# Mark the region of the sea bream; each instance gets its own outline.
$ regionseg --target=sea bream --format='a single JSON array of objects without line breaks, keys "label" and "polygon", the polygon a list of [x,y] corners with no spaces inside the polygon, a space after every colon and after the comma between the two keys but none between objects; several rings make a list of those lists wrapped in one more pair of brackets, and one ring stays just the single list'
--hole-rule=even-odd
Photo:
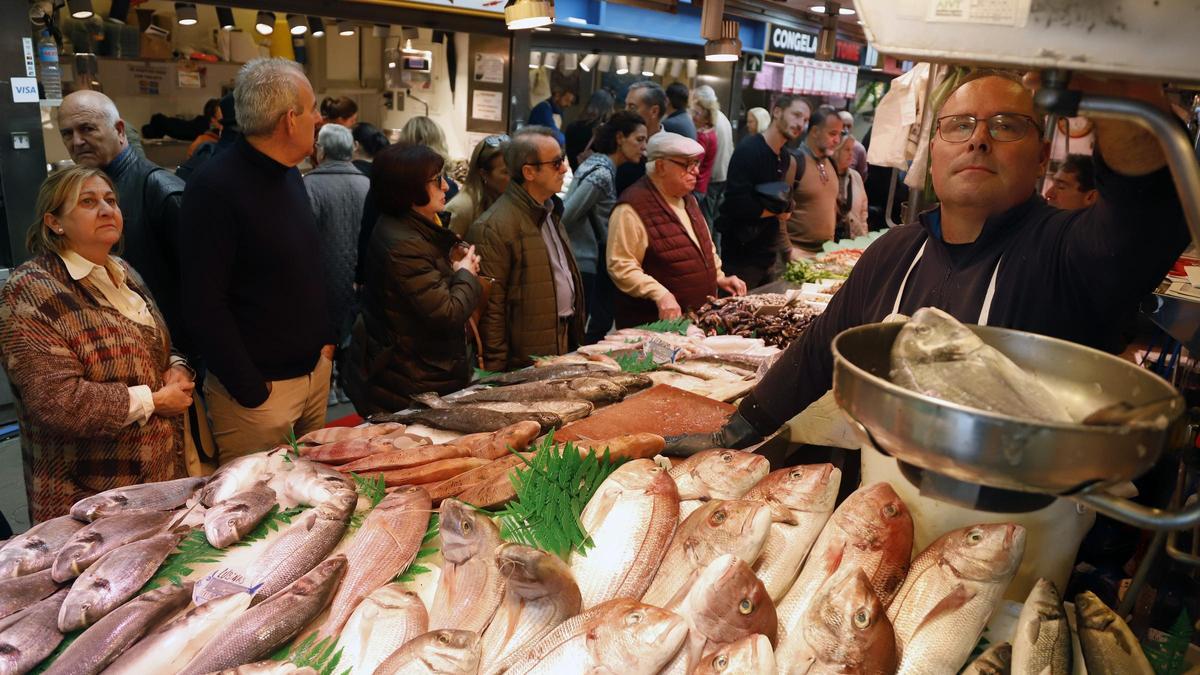
[{"label": "sea bream", "polygon": [[324,445],[353,439],[378,437],[398,433],[403,433],[407,430],[404,424],[377,424],[352,427],[328,427],[316,430],[304,435],[296,442],[300,445]]},{"label": "sea bream", "polygon": [[618,468],[601,483],[580,515],[580,525],[594,544],[584,553],[572,551],[568,561],[581,594],[584,608],[590,608],[612,599],[624,597],[639,598],[645,593],[656,573],[678,523],[679,499],[675,484],[666,471],[649,459],[628,461]]},{"label": "sea bream", "polygon": [[504,595],[504,577],[497,566],[495,554],[501,543],[499,528],[490,517],[454,499],[447,499],[441,503],[439,524],[442,543],[443,563],[429,614],[429,630],[452,628],[482,633],[490,622]]},{"label": "sea bream", "polygon": [[688,587],[708,564],[726,554],[731,554],[751,565],[756,561],[766,540],[771,522],[771,511],[763,502],[740,500],[715,500],[706,503],[681,523],[659,567],[658,571],[642,600],[648,604],[664,607],[680,592],[687,592]]},{"label": "sea bream", "polygon": [[777,675],[777,665],[770,640],[764,635],[754,634],[726,645],[719,646],[705,654],[695,668],[691,671],[691,675]]},{"label": "sea bream", "polygon": [[680,518],[685,519],[705,501],[715,499],[726,500],[740,499],[756,484],[768,475],[771,465],[765,456],[739,450],[711,449],[699,452],[672,466],[669,473],[676,484],[680,497]]},{"label": "sea bream", "polygon": [[1075,596],[1076,627],[1088,675],[1151,675],[1155,672],[1149,663],[1137,638],[1133,635],[1125,621],[1094,594],[1088,591]]},{"label": "sea bream", "polygon": [[110,612],[81,634],[59,655],[45,672],[49,675],[94,675],[100,672],[140,638],[151,628],[191,603],[192,582],[181,585],[171,584],[154,589],[136,597]]},{"label": "sea bream", "polygon": [[1012,645],[1006,641],[992,645],[973,661],[962,671],[961,675],[1011,675]]},{"label": "sea bream", "polygon": [[51,570],[43,570],[22,576],[9,578],[0,580],[0,618],[8,617],[55,593],[61,585],[53,580]]},{"label": "sea bream", "polygon": [[0,549],[0,579],[4,579],[29,574],[50,568],[57,553],[85,524],[70,516],[61,516],[38,524],[28,530],[9,539]]},{"label": "sea bream", "polygon": [[832,513],[840,485],[841,471],[829,463],[788,467],[772,472],[744,495],[746,500],[763,502],[771,509],[772,521],[765,543],[754,568],[775,602],[780,602],[797,578],[803,562]]},{"label": "sea bream", "polygon": [[274,471],[267,483],[275,492],[279,506],[285,509],[300,505],[317,505],[330,500],[341,493],[355,490],[355,485],[352,479],[331,467],[305,459],[293,457],[285,463],[285,468]]},{"label": "sea bream", "polygon": [[474,675],[478,670],[480,653],[479,636],[470,631],[442,629],[428,632],[415,638],[397,650],[375,669],[374,675],[416,675],[420,674],[441,675]]},{"label": "sea bream", "polygon": [[350,668],[351,673],[373,673],[385,659],[409,641],[428,631],[428,612],[421,599],[414,592],[405,590],[401,584],[393,583],[379,588],[363,600],[347,622],[339,638],[338,644],[343,656],[338,665]]},{"label": "sea bream", "polygon": [[781,664],[796,663],[807,648],[801,628],[809,607],[825,581],[843,566],[856,566],[862,570],[882,603],[886,606],[892,599],[908,572],[913,539],[913,522],[908,509],[888,483],[880,482],[857,489],[835,510],[808,555],[799,576],[777,606],[781,633],[776,651],[777,662]]},{"label": "sea bream", "polygon": [[173,480],[133,485],[111,489],[80,500],[72,506],[70,515],[79,520],[89,522],[132,509],[144,509],[162,511],[170,511],[185,505],[207,481],[207,477],[188,477]]},{"label": "sea bream", "polygon": [[[264,478],[273,474],[276,460],[273,454],[265,451],[239,457],[223,464],[210,478],[208,482],[200,492],[199,499],[205,507],[211,507],[241,492]],[[283,462],[281,457],[278,461]]]},{"label": "sea bream", "polygon": [[181,670],[218,632],[248,609],[252,597],[249,593],[237,592],[197,606],[141,639],[124,652],[104,671],[106,675],[143,675],[151,672],[157,675],[173,675]]},{"label": "sea bream", "polygon": [[245,491],[238,493],[208,509],[204,518],[204,529],[208,543],[217,549],[225,548],[238,541],[257,526],[260,521],[276,506],[276,494],[265,482],[259,482]]},{"label": "sea bream", "polygon": [[682,647],[688,631],[685,620],[677,614],[627,598],[618,598],[601,604],[564,622],[532,646],[524,650],[503,669],[493,668],[486,672],[510,675],[556,675],[566,673],[620,673],[624,675],[656,675]]},{"label": "sea bream", "polygon": [[76,577],[107,553],[129,543],[153,536],[163,531],[176,516],[169,512],[145,510],[130,510],[96,521],[77,531],[58,551],[51,567],[54,580],[61,583]]},{"label": "sea bream", "polygon": [[871,587],[869,580],[857,566],[842,567],[827,580],[810,606],[803,627],[807,651],[798,662],[790,663],[779,672],[797,675],[834,675],[842,673],[854,673],[860,675],[890,675],[895,672],[898,660],[893,628],[886,615],[886,610]]},{"label": "sea bream", "polygon": [[933,542],[913,560],[909,574],[888,609],[888,618],[892,621],[901,657],[898,673],[905,675],[932,674],[955,672],[963,667],[1020,563],[1025,548],[1025,531],[1023,527],[1009,523],[975,525],[951,531]]},{"label": "sea bream", "polygon": [[195,656],[181,671],[187,675],[201,675],[257,661],[266,657],[291,640],[311,621],[327,607],[346,569],[347,557],[339,554],[329,558],[292,584],[267,600],[249,609],[227,624]]},{"label": "sea bream", "polygon": [[183,528],[177,531],[162,533],[146,539],[132,542],[107,553],[86,570],[75,580],[60,610],[58,628],[64,633],[91,625],[127,601],[145,585],[188,531]]},{"label": "sea bream", "polygon": [[57,627],[57,619],[61,606],[67,595],[69,589],[64,588],[21,613],[20,619],[7,626],[0,634],[0,675],[19,675],[28,672],[54,651],[64,637]]},{"label": "sea bream", "polygon": [[1051,422],[1071,422],[1072,418],[1063,403],[1034,376],[1026,372],[952,316],[938,308],[926,307],[916,311],[900,330],[892,347],[890,377],[895,384],[922,394],[977,409],[1021,418]]},{"label": "sea bream", "polygon": [[254,576],[251,586],[259,586],[253,602],[258,603],[272,596],[310,571],[332,551],[344,535],[358,502],[358,494],[352,491],[335,493],[334,498],[321,503],[314,508],[299,515],[284,532],[276,537],[258,557],[253,564]]},{"label": "sea bream", "polygon": [[319,630],[319,639],[338,634],[353,611],[365,597],[388,582],[413,562],[419,549],[431,515],[431,499],[422,487],[408,486],[392,490],[367,516],[345,551],[349,564],[344,579],[332,601],[328,617]]},{"label": "sea bream", "polygon": [[1035,673],[1039,675],[1070,675],[1072,671],[1072,640],[1066,612],[1060,595],[1053,582],[1043,578],[1037,581],[1023,605],[1014,634],[1011,656],[1013,667],[1018,673]]},{"label": "sea bream", "polygon": [[498,664],[545,636],[558,625],[579,613],[582,603],[578,587],[567,565],[558,557],[535,548],[506,542],[495,552],[496,564],[506,580],[504,597],[496,614],[483,635],[481,645],[481,671]]}]

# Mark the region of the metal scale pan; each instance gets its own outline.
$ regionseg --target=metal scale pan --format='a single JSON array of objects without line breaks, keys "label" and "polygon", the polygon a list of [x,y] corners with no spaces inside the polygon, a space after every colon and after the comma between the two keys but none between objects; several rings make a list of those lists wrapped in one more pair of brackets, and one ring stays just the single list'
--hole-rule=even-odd
[{"label": "metal scale pan", "polygon": [[1010,329],[969,326],[983,341],[1001,351],[1022,368],[1037,375],[1080,418],[1097,409],[1123,401],[1135,405],[1165,401],[1159,423],[1112,427],[1038,422],[970,408],[920,394],[891,383],[888,378],[891,348],[903,323],[861,325],[839,334],[833,344],[834,365],[833,390],[838,404],[859,424],[875,446],[903,463],[957,482],[1023,493],[1072,498],[1124,522],[1152,529],[1179,529],[1200,523],[1200,506],[1174,514],[1150,509],[1101,492],[1100,488],[1136,478],[1152,467],[1180,428],[1185,403],[1172,386],[1155,375],[1115,356],[1062,340]]}]

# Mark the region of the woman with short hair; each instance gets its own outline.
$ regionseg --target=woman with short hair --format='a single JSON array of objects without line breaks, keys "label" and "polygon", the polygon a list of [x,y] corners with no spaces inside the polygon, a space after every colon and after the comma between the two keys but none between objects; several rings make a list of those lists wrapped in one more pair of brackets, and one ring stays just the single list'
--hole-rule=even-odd
[{"label": "woman with short hair", "polygon": [[613,303],[615,288],[608,276],[604,253],[607,247],[608,221],[618,197],[615,185],[617,168],[623,164],[641,162],[647,140],[647,128],[642,117],[633,111],[618,111],[597,128],[591,146],[594,152],[579,166],[564,202],[563,225],[567,232],[582,279],[588,317],[583,344],[593,344],[603,338],[613,323]]},{"label": "woman with short hair", "polygon": [[450,393],[467,385],[473,372],[466,325],[483,295],[478,277],[479,258],[475,250],[442,224],[446,187],[443,157],[428,146],[402,143],[390,146],[378,154],[373,165],[370,192],[381,214],[372,234],[364,264],[365,287],[361,299],[362,310],[352,330],[344,387],[360,415],[397,411],[408,406],[413,395],[425,392]]},{"label": "woman with short hair", "polygon": [[508,135],[493,135],[485,138],[476,145],[471,157],[467,176],[459,193],[448,202],[446,207],[450,215],[449,227],[460,237],[464,236],[472,223],[504,193],[511,179],[504,157],[504,151],[509,140]]},{"label": "woman with short hair", "polygon": [[172,354],[170,334],[153,300],[134,270],[111,253],[123,234],[123,219],[111,179],[99,169],[78,166],[47,176],[39,191],[36,210],[39,219],[30,226],[25,245],[34,257],[16,268],[0,293],[0,355],[15,392],[31,520],[35,523],[65,514],[76,501],[112,488],[185,477],[181,416],[192,403],[193,375],[183,358]]}]

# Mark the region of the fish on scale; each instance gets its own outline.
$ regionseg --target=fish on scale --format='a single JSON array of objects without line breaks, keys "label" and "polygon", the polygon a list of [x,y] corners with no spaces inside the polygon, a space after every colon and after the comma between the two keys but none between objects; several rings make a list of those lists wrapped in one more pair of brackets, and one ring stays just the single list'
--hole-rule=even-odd
[{"label": "fish on scale", "polygon": [[794,466],[772,472],[745,495],[745,499],[764,503],[771,509],[772,520],[765,544],[753,567],[775,602],[780,602],[797,578],[803,562],[833,511],[841,480],[841,471],[830,464]]},{"label": "fish on scale", "polygon": [[680,518],[684,519],[700,506],[703,501],[716,499],[727,500],[739,499],[770,473],[769,461],[764,457],[754,453],[737,450],[712,449],[699,452],[674,465],[669,472],[677,487],[680,497]]}]

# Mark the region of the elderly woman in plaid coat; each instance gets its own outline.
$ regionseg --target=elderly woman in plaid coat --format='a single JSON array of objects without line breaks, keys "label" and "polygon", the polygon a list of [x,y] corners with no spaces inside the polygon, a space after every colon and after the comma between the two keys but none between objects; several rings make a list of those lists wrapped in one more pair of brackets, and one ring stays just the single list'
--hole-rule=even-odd
[{"label": "elderly woman in plaid coat", "polygon": [[110,252],[122,236],[123,222],[112,181],[101,171],[81,166],[50,175],[39,191],[37,210],[41,217],[30,228],[26,246],[34,257],[18,267],[0,293],[0,358],[9,375],[16,398],[31,519],[38,522],[67,513],[75,501],[104,490],[138,483],[173,479],[186,476],[182,452],[182,415],[192,403],[192,372],[179,356],[172,356],[170,336],[155,303],[133,270]]}]

